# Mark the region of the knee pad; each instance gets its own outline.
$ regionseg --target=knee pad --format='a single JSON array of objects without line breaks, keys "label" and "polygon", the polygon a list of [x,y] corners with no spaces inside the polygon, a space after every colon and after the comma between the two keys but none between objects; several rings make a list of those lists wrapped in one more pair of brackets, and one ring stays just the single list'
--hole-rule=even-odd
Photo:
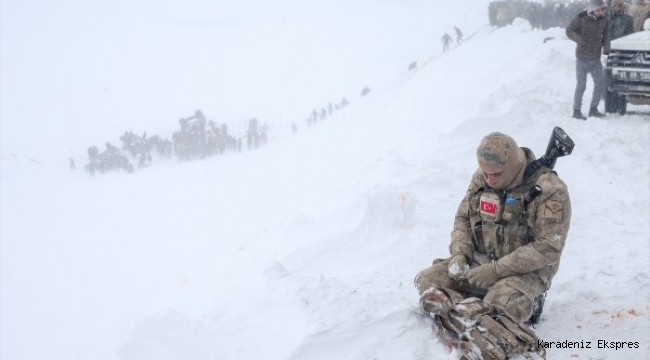
[{"label": "knee pad", "polygon": [[447,268],[445,264],[440,262],[436,262],[435,264],[421,271],[415,276],[414,281],[414,285],[418,291],[419,294],[421,294],[428,289],[434,286],[438,287],[442,286],[446,286],[446,281],[449,281],[445,278],[447,275]]}]

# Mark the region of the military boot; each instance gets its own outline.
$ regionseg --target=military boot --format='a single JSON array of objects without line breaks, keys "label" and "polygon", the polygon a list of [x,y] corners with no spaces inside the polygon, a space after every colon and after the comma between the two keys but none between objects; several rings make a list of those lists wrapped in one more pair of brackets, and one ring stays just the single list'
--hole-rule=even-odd
[{"label": "military boot", "polygon": [[580,109],[574,109],[572,118],[573,117],[575,119],[584,120],[588,119],[582,114]]},{"label": "military boot", "polygon": [[607,116],[606,115],[602,113],[600,113],[596,107],[591,107],[588,114],[589,117],[603,118]]}]

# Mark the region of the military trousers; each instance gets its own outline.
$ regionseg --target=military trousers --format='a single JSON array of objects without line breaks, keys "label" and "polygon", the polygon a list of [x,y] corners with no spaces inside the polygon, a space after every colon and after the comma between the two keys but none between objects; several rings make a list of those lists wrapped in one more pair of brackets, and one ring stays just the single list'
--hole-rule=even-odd
[{"label": "military trousers", "polygon": [[455,280],[448,275],[448,268],[451,258],[435,260],[433,265],[419,272],[413,281],[420,295],[429,288],[448,289],[458,292],[465,298],[476,297],[480,298],[499,312],[504,314],[516,322],[523,322],[528,320],[533,313],[534,299],[546,291],[546,287],[541,279],[534,274],[527,274],[502,278],[487,289],[478,288],[473,286],[466,280]]}]

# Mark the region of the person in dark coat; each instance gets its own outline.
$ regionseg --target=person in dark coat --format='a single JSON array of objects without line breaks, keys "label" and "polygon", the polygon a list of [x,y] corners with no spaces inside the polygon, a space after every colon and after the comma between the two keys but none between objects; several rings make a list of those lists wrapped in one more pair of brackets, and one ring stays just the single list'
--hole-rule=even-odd
[{"label": "person in dark coat", "polygon": [[611,39],[613,40],[629,34],[634,32],[633,27],[633,17],[625,13],[624,4],[623,0],[613,0],[611,8],[610,27]]},{"label": "person in dark coat", "polygon": [[609,54],[611,42],[611,34],[609,28],[609,19],[605,14],[606,5],[600,0],[590,0],[587,9],[577,14],[566,29],[566,35],[576,43],[576,78],[577,82],[574,94],[573,109],[573,118],[583,120],[587,118],[581,113],[582,100],[586,87],[587,74],[591,75],[594,83],[594,87],[588,115],[601,118],[605,116],[597,110],[604,88],[604,78],[601,60],[601,53],[605,55]]},{"label": "person in dark coat", "polygon": [[464,39],[463,38],[463,34],[461,30],[458,27],[454,26],[454,30],[455,30],[457,36],[456,41],[459,45]]},{"label": "person in dark coat", "polygon": [[443,52],[445,52],[449,49],[449,45],[452,41],[452,37],[447,33],[445,33],[442,38],[441,40],[443,43]]}]

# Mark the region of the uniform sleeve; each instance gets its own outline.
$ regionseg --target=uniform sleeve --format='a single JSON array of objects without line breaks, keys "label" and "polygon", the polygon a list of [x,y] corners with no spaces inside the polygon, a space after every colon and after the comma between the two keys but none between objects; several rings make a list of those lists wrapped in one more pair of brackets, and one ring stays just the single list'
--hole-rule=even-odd
[{"label": "uniform sleeve", "polygon": [[503,257],[496,262],[497,274],[501,277],[528,273],[558,263],[569,231],[571,216],[571,204],[568,190],[564,182],[553,173],[548,173],[541,176],[537,183],[542,189],[541,195],[533,203],[536,218],[532,230],[534,239],[528,244],[517,249],[511,253]]},{"label": "uniform sleeve", "polygon": [[449,248],[450,253],[452,256],[459,255],[465,255],[468,259],[472,259],[475,249],[471,234],[472,232],[469,216],[469,199],[480,186],[480,180],[482,179],[482,175],[478,170],[473,176],[465,196],[459,206],[455,216],[454,227],[451,236],[451,242]]}]

